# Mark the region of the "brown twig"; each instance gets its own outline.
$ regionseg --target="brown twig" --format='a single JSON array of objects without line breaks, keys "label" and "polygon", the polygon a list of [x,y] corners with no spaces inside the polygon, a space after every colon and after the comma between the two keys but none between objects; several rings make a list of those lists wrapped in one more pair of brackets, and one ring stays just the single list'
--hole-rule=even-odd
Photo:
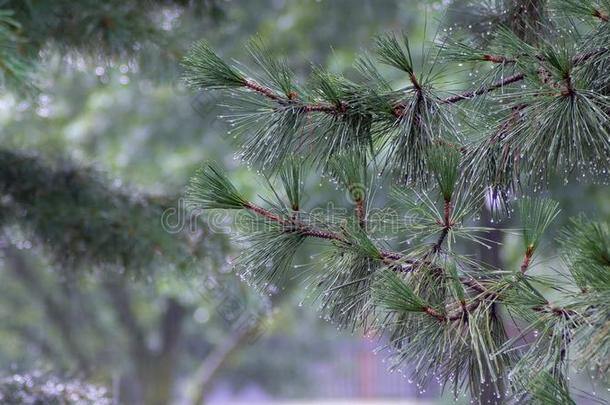
[{"label": "brown twig", "polygon": [[254,81],[250,79],[244,79],[244,87],[252,90],[272,100],[277,101],[283,101],[284,99],[276,94],[270,89],[261,85]]},{"label": "brown twig", "polygon": [[515,63],[516,61],[515,59],[509,58],[499,55],[494,55],[486,54],[482,56],[482,60],[490,62],[499,64],[508,63]]},{"label": "brown twig", "polygon": [[451,104],[456,103],[463,100],[471,99],[478,96],[488,93],[513,83],[519,82],[525,78],[525,73],[518,73],[500,80],[493,83],[488,87],[482,87],[475,90],[471,90],[458,94],[451,96],[441,100],[441,104]]},{"label": "brown twig", "polygon": [[610,17],[606,14],[602,12],[602,11],[598,9],[594,9],[592,13],[593,16],[603,21],[604,22],[608,22],[610,19]]},{"label": "brown twig", "polygon": [[409,75],[409,79],[417,93],[420,94],[422,93],[423,89],[421,85],[417,79],[414,73],[410,73]]},{"label": "brown twig", "polygon": [[440,321],[445,321],[446,319],[446,317],[437,311],[433,308],[429,307],[425,307],[422,312],[423,312],[439,320]]},{"label": "brown twig", "polygon": [[452,205],[450,200],[445,200],[444,205],[444,214],[443,219],[442,228],[441,232],[437,241],[433,246],[432,251],[434,253],[439,252],[450,230],[454,224],[451,220]]},{"label": "brown twig", "polygon": [[[282,97],[277,94],[271,89],[264,86],[251,79],[244,79],[244,87],[260,94],[282,105],[292,105],[296,108],[300,108],[306,112],[318,112],[332,114],[339,114],[346,113],[351,107],[349,104],[343,101],[337,104],[321,103],[302,103],[297,100],[298,96],[292,93],[287,97]],[[440,104],[453,104],[464,100],[468,100],[494,91],[508,85],[522,81],[525,77],[525,73],[517,73],[499,80],[486,87],[482,87],[470,90],[438,100]],[[572,59],[572,63],[576,65],[580,64],[603,53],[609,52],[609,48],[605,47],[577,55]],[[494,63],[513,63],[517,60],[498,55],[483,55],[482,60],[488,61]],[[415,76],[412,74],[408,77],[412,83],[414,88],[420,97],[423,93],[423,88]],[[404,109],[404,105],[398,104],[393,109],[392,114],[398,118],[402,116]]]},{"label": "brown twig", "polygon": [[344,243],[348,243],[342,236],[330,231],[320,230],[312,227],[294,218],[284,218],[270,211],[251,203],[246,203],[245,208],[273,222],[275,222],[283,226],[286,232],[297,232],[305,236],[309,236],[322,239],[333,240],[339,241]]},{"label": "brown twig", "polygon": [[524,258],[520,267],[520,273],[525,274],[529,268],[534,251],[534,249],[532,245],[528,246],[528,247],[524,256]]},{"label": "brown twig", "polygon": [[366,224],[366,212],[365,203],[363,198],[359,198],[354,202],[356,203],[355,210],[356,216],[358,220],[360,227],[364,229]]},{"label": "brown twig", "polygon": [[[500,294],[489,290],[472,277],[460,277],[460,283],[480,294],[468,304],[460,303],[460,309],[444,315],[429,306],[422,311],[442,322],[461,320],[488,299],[497,300],[501,298]],[[319,230],[293,218],[284,218],[252,203],[246,203],[245,208],[269,220],[286,226],[286,232],[297,232],[302,235],[328,240],[334,240],[347,245],[351,243],[340,235],[331,231]],[[402,253],[380,250],[380,260],[401,272],[410,272],[430,263],[417,261],[405,258]],[[558,316],[573,316],[574,312],[562,308],[552,307],[548,301],[545,306],[531,308],[535,311],[552,313]],[[534,249],[528,249],[521,267],[521,272],[525,273],[529,266]],[[451,224],[450,219],[451,208],[445,209],[445,222]]]}]

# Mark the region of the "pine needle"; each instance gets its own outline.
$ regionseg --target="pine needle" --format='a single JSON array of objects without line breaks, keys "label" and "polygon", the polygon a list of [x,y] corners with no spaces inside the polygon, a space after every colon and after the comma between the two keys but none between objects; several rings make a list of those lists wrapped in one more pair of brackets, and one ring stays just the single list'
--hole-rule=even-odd
[{"label": "pine needle", "polygon": [[194,45],[182,62],[185,71],[183,76],[186,83],[191,87],[197,89],[224,89],[228,87],[240,87],[244,85],[245,79],[240,72],[223,61],[212,49],[206,41],[202,40]]},{"label": "pine needle", "polygon": [[406,312],[422,312],[430,306],[421,299],[413,291],[399,276],[396,272],[389,270],[384,270],[379,275],[373,285],[373,296],[375,304],[389,311]]},{"label": "pine needle", "polygon": [[204,164],[195,174],[190,182],[186,192],[186,197],[188,205],[193,208],[212,209],[242,209],[248,204],[247,200],[243,198],[217,165],[213,163],[208,164]]},{"label": "pine needle", "polygon": [[557,216],[560,212],[558,203],[551,200],[538,198],[522,197],[517,204],[523,231],[523,239],[526,251],[532,254],[538,246],[541,238],[545,231]]}]

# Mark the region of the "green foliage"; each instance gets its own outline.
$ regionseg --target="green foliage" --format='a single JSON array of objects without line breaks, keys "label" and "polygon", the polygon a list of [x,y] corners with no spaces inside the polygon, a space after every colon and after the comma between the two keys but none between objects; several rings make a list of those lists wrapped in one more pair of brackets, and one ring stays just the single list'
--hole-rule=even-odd
[{"label": "green foliage", "polygon": [[49,252],[62,267],[73,268],[80,265],[93,263],[126,267],[137,271],[150,264],[156,257],[151,252],[157,252],[169,259],[176,259],[182,251],[176,239],[162,229],[159,219],[163,211],[172,202],[154,198],[143,194],[139,195],[111,185],[105,177],[95,170],[84,168],[69,162],[53,162],[34,155],[4,150],[0,150],[0,188],[4,197],[0,222],[5,226],[14,225],[17,220],[35,240],[46,241]]},{"label": "green foliage", "polygon": [[343,231],[346,239],[344,243],[346,249],[352,250],[363,258],[367,258],[379,260],[384,256],[364,229],[359,225],[355,219],[350,218],[343,227]]},{"label": "green foliage", "polygon": [[194,88],[211,88],[209,89],[232,87],[239,87],[244,85],[245,80],[242,74],[234,68],[225,63],[210,47],[205,41],[199,41],[194,45],[189,54],[184,58],[183,63],[185,70],[184,79],[188,85]]},{"label": "green foliage", "polygon": [[[270,86],[289,98],[295,97],[297,93],[297,89],[294,83],[294,75],[289,68],[286,60],[274,58],[272,54],[266,49],[260,37],[251,40],[248,45],[248,51],[257,64],[263,71]],[[200,59],[194,55],[192,56],[196,59]]]},{"label": "green foliage", "polygon": [[195,208],[210,209],[218,208],[227,209],[241,209],[245,207],[247,202],[239,193],[222,171],[216,164],[211,163],[203,165],[192,179],[186,193],[187,198],[190,205]]},{"label": "green foliage", "polygon": [[403,34],[402,37],[402,46],[401,44],[396,36],[391,34],[387,34],[376,38],[376,44],[379,61],[404,71],[410,75],[414,75],[413,62],[408,37]]},{"label": "green foliage", "polygon": [[45,65],[49,58],[50,51],[110,65],[120,58],[141,62],[151,62],[145,58],[151,54],[141,50],[147,45],[158,48],[156,54],[164,54],[154,62],[158,64],[166,63],[176,50],[172,31],[162,27],[162,20],[158,17],[171,8],[178,15],[198,17],[200,21],[220,19],[223,10],[215,0],[194,3],[177,0],[161,1],[137,0],[127,2],[116,0],[101,2],[93,0],[72,1],[62,0],[47,2],[32,2],[17,0],[7,0],[2,2],[0,13],[0,65],[1,85],[6,89],[20,93],[32,93],[38,89],[44,70],[38,65]]},{"label": "green foliage", "polygon": [[558,202],[547,199],[524,197],[517,204],[521,221],[523,227],[522,231],[524,244],[526,251],[533,253],[537,248],[541,238],[547,228],[557,216],[560,212]]},{"label": "green foliage", "polygon": [[548,8],[553,5],[554,1],[538,0],[512,1],[496,0],[490,1],[468,0],[458,0],[450,3],[448,11],[448,23],[458,23],[472,26],[473,36],[479,43],[486,43],[489,39],[489,26],[505,26],[530,43],[535,43],[542,38],[544,34],[548,34],[553,22],[549,17]]},{"label": "green foliage", "polygon": [[609,243],[610,237],[609,226],[608,222],[595,222],[582,216],[571,220],[570,224],[561,234],[559,238],[563,253],[562,257],[571,274],[580,290],[580,294],[574,294],[572,298],[572,305],[586,315],[582,326],[576,329],[574,340],[580,364],[590,365],[603,376],[607,376],[610,366],[610,340],[608,329],[610,322],[609,314],[610,310],[610,266]]},{"label": "green foliage", "polygon": [[394,188],[392,191],[392,198],[396,201],[396,205],[405,209],[404,231],[408,236],[414,240],[420,239],[425,240],[437,234],[440,229],[439,224],[443,222],[443,214],[436,204],[428,194],[421,193],[413,193],[408,190],[401,188]]},{"label": "green foliage", "polygon": [[65,381],[53,376],[37,374],[15,375],[10,377],[6,377],[0,380],[0,401],[6,404],[19,405],[41,404],[54,405],[74,405],[86,403],[100,405],[110,405],[112,402],[105,388],[87,384],[77,380]]},{"label": "green foliage", "polygon": [[470,386],[471,394],[476,397],[480,394],[484,386],[489,387],[495,396],[504,394],[503,382],[511,362],[511,355],[489,356],[489,353],[495,353],[506,338],[501,322],[486,309],[478,309],[471,312],[469,322],[441,323],[429,317],[416,316],[418,319],[402,317],[396,318],[397,329],[391,336],[393,349],[397,350],[395,357],[395,364],[415,364],[414,377],[421,387],[434,379],[440,380],[441,384],[451,386],[452,391],[456,393],[464,389],[466,385]]},{"label": "green foliage", "polygon": [[322,259],[323,273],[311,276],[312,285],[316,287],[316,300],[320,302],[320,309],[330,321],[343,328],[350,328],[351,330],[362,329],[366,330],[373,323],[371,288],[375,275],[380,268],[379,262],[368,257],[364,257],[352,250],[345,251],[337,248],[325,252]]},{"label": "green foliage", "polygon": [[280,178],[287,198],[290,204],[290,208],[294,211],[299,211],[302,202],[303,194],[304,170],[302,162],[298,159],[289,159],[280,173]]},{"label": "green foliage", "polygon": [[[284,65],[271,62],[258,46],[255,57],[272,84],[268,87],[255,85],[247,77],[239,88],[236,81],[223,88],[238,108],[231,118],[244,148],[243,158],[272,177],[278,173],[285,186],[288,204],[294,207],[295,174],[287,175],[283,163],[297,156],[332,179],[345,192],[359,185],[363,192],[352,198],[354,215],[308,218],[305,211],[289,217],[286,210],[253,210],[284,228],[283,241],[274,229],[263,244],[251,251],[249,265],[275,280],[289,268],[284,262],[273,257],[272,244],[291,257],[300,241],[296,235],[329,244],[320,259],[323,271],[308,277],[323,312],[340,326],[378,331],[389,336],[397,367],[410,363],[420,385],[434,377],[443,385],[452,385],[455,395],[469,388],[472,397],[491,392],[496,403],[513,398],[548,403],[569,398],[568,361],[571,350],[605,372],[608,363],[592,352],[608,353],[607,305],[601,304],[602,288],[608,232],[604,227],[573,232],[578,244],[564,235],[562,245],[570,259],[566,263],[582,291],[575,293],[569,281],[530,275],[531,259],[560,211],[558,202],[529,196],[526,191],[544,189],[557,174],[605,180],[610,170],[609,104],[610,86],[604,70],[608,64],[607,41],[592,49],[593,33],[603,29],[603,21],[592,28],[574,25],[563,15],[548,13],[547,1],[498,1],[474,11],[485,15],[477,27],[483,35],[460,34],[455,38],[440,38],[437,57],[425,53],[422,70],[416,75],[409,40],[390,34],[376,38],[378,61],[404,72],[400,79],[408,85],[393,85],[366,54],[355,62],[361,81],[315,68],[308,86],[297,91]],[[515,199],[525,246],[520,269],[504,269],[496,251],[507,228],[481,222],[489,207],[501,206],[500,216],[511,211]],[[366,225],[361,209],[375,209],[377,191],[385,188],[394,199],[397,217],[380,223],[396,226],[391,230]],[[462,88],[442,87],[445,71],[453,63],[468,63],[486,73],[464,80]],[[532,371],[549,374],[552,381],[533,377]],[[509,321],[517,334],[509,339],[505,330]],[[252,208],[247,202],[241,201],[229,208]],[[545,296],[551,290],[559,296],[555,303]],[[599,267],[582,274],[590,261]],[[581,331],[588,329],[592,338],[585,338]],[[474,254],[481,247],[491,253]],[[217,88],[218,82],[202,87]],[[368,172],[377,170],[379,179]]]},{"label": "green foliage", "polygon": [[610,2],[607,0],[558,0],[556,3],[556,10],[570,15],[574,15],[582,17],[599,18],[605,15],[607,17],[610,10]]},{"label": "green foliage", "polygon": [[409,94],[402,101],[400,115],[391,127],[391,135],[387,140],[387,146],[388,159],[386,165],[406,184],[418,184],[425,183],[428,177],[426,162],[427,150],[436,142],[441,142],[445,140],[439,135],[444,125],[441,107],[434,96],[426,91]]},{"label": "green foliage", "polygon": [[312,72],[312,76],[310,81],[310,85],[314,94],[320,97],[320,99],[340,107],[342,101],[349,93],[349,89],[352,85],[348,80],[341,76],[324,70],[321,68],[315,68]]},{"label": "green foliage", "polygon": [[254,218],[247,218],[244,235],[237,240],[244,246],[244,251],[235,261],[235,268],[241,277],[254,285],[260,290],[266,292],[275,292],[278,288],[287,284],[290,279],[293,259],[297,250],[305,240],[305,236],[297,232],[287,231],[283,225],[266,221],[261,221]]},{"label": "green foliage", "polygon": [[460,171],[458,169],[461,159],[461,152],[454,147],[441,144],[432,146],[428,152],[427,161],[443,197],[444,201],[451,201],[456,185]]},{"label": "green foliage", "polygon": [[573,344],[576,362],[581,367],[589,367],[590,370],[595,372],[603,379],[607,382],[607,377],[610,370],[610,341],[608,330],[610,323],[608,315],[610,308],[609,302],[610,293],[606,290],[599,292],[589,292],[576,295],[572,298],[572,303],[580,312],[584,314],[584,321],[574,332],[574,342]]},{"label": "green foliage", "polygon": [[[586,91],[575,89],[571,95],[557,97],[555,91],[543,95],[537,100],[527,105],[520,113],[522,117],[527,117],[528,121],[520,119],[505,138],[505,145],[512,150],[520,150],[523,157],[520,164],[537,173],[541,173],[543,178],[562,168],[567,171],[578,170],[595,176],[599,174],[598,170],[607,164],[604,158],[610,148],[609,134],[607,126],[608,118],[606,111],[609,105],[605,97]],[[537,126],[527,125],[530,119],[537,121]]]},{"label": "green foliage", "polygon": [[[285,157],[294,154],[314,153],[314,161],[325,167],[335,155],[367,150],[373,155],[388,155],[388,160],[384,166],[408,182],[424,181],[427,177],[425,159],[427,147],[434,142],[444,139],[437,133],[442,129],[450,129],[449,118],[440,108],[438,99],[433,93],[422,88],[426,82],[419,83],[413,76],[416,86],[405,93],[390,89],[367,58],[360,58],[359,68],[363,76],[375,78],[375,88],[355,83],[343,77],[318,68],[313,69],[309,86],[303,89],[297,89],[285,64],[266,54],[260,41],[256,40],[250,50],[267,79],[271,78],[269,88],[246,78],[227,64],[218,60],[217,55],[206,45],[200,51],[197,45],[185,60],[187,68],[187,83],[198,89],[232,89],[236,87],[247,92],[228,92],[235,101],[231,107],[235,110],[229,117],[237,135],[243,139],[243,151],[240,155],[244,160],[265,169],[275,171],[280,168]],[[379,43],[381,55],[387,54],[384,41],[394,42],[387,38]],[[253,98],[252,92],[264,97]],[[422,78],[428,80],[428,73]]]},{"label": "green foliage", "polygon": [[396,272],[389,270],[384,270],[379,275],[372,288],[373,296],[376,305],[389,311],[404,312],[422,312],[430,306],[414,293],[404,281],[400,277]]},{"label": "green foliage", "polygon": [[366,161],[366,155],[356,151],[352,153],[346,153],[340,154],[334,157],[329,161],[328,165],[330,173],[343,188],[349,192],[351,201],[358,203],[365,200],[367,197],[368,186],[370,182],[367,171],[368,165]]},{"label": "green foliage", "polygon": [[531,393],[530,403],[541,405],[550,405],[559,403],[569,405],[575,405],[576,403],[570,396],[570,394],[566,386],[561,383],[557,382],[555,378],[548,372],[539,372],[534,375],[528,387]]},{"label": "green foliage", "polygon": [[13,18],[15,13],[11,10],[0,10],[0,70],[1,74],[0,81],[0,86],[12,89],[19,88],[19,85],[23,85],[22,89],[29,90],[35,87],[35,81],[33,72],[34,68],[29,60],[18,53],[18,49],[26,40],[19,35],[22,28],[21,24]]},{"label": "green foliage", "polygon": [[[515,392],[525,394],[532,390],[531,384],[541,372],[550,374],[556,382],[567,388],[568,365],[567,355],[575,326],[575,320],[546,314],[540,317],[529,326],[527,330],[522,331],[521,340],[529,333],[534,333],[533,342],[529,345],[528,349],[514,366],[511,372]],[[507,342],[507,347],[516,343],[517,339],[512,339]]]},{"label": "green foliage", "polygon": [[581,217],[572,219],[570,226],[561,233],[560,240],[564,253],[563,257],[572,275],[581,289],[593,289],[597,291],[602,291],[610,289],[610,247],[607,243],[610,239],[610,228],[608,223],[593,222]]}]

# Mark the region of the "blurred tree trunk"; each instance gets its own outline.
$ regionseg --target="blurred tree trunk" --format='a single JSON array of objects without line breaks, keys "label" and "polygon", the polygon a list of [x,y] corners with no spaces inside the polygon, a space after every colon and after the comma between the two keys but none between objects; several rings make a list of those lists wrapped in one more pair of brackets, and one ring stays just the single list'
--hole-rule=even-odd
[{"label": "blurred tree trunk", "polygon": [[241,319],[236,322],[237,327],[222,344],[215,348],[203,361],[191,378],[189,390],[191,391],[192,400],[191,405],[202,405],[218,373],[234,353],[238,351],[247,341],[258,333],[261,325],[266,319],[260,318],[253,323],[248,319]]},{"label": "blurred tree trunk", "polygon": [[155,353],[148,352],[146,357],[137,360],[137,366],[142,383],[144,404],[149,405],[167,405],[171,403],[175,379],[175,372],[179,355],[179,344],[183,320],[187,312],[185,307],[171,297],[167,302],[165,311],[159,327],[159,333],[161,336],[162,344],[160,352]]},{"label": "blurred tree trunk", "polygon": [[[135,316],[129,294],[122,279],[114,278],[106,281],[105,288],[112,300],[117,318],[129,338],[130,355],[135,366],[135,374],[134,379],[138,385],[136,392],[137,401],[144,405],[167,405],[171,403],[175,379],[175,370],[178,362],[180,337],[184,318],[188,310],[174,298],[167,298],[165,305],[165,309],[160,318],[157,332],[160,338],[160,348],[156,350],[149,348],[146,339],[146,333]],[[135,393],[126,391],[134,388],[124,386],[121,395],[132,399]]]},{"label": "blurred tree trunk", "polygon": [[[187,309],[172,297],[167,299],[165,309],[159,322],[158,331],[161,341],[160,350],[150,350],[146,344],[145,334],[133,313],[129,295],[120,279],[105,282],[105,288],[114,303],[113,307],[130,343],[130,356],[135,367],[135,375],[124,377],[119,400],[123,403],[129,403],[133,405],[167,405],[171,403],[175,380],[175,372],[179,355],[179,347],[182,325]],[[44,307],[45,315],[51,324],[55,326],[67,354],[75,360],[80,373],[87,373],[93,371],[92,363],[75,334],[75,328],[78,324],[73,322],[69,315],[71,303],[64,301],[52,292],[62,289],[45,288],[41,283],[41,275],[37,273],[35,266],[31,266],[24,254],[6,241],[2,241],[2,249],[7,265],[6,267],[19,282],[32,292],[32,297]],[[49,350],[47,342],[42,340],[43,350]]]}]

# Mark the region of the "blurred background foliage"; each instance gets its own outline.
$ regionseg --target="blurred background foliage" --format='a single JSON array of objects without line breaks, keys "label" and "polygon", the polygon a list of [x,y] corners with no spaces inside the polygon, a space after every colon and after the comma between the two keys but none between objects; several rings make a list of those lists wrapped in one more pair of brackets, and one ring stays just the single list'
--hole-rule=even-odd
[{"label": "blurred background foliage", "polygon": [[[260,187],[249,170],[238,163],[227,124],[217,118],[222,100],[213,95],[189,93],[181,82],[179,61],[194,41],[204,37],[226,56],[248,62],[244,44],[257,33],[272,52],[283,56],[302,79],[317,65],[349,75],[356,54],[372,45],[375,33],[405,30],[414,45],[433,38],[445,2],[408,0],[253,0],[59,1],[48,2],[0,0],[0,56],[3,90],[0,96],[0,362],[2,375],[16,374],[38,372],[89,381],[107,388],[107,395],[126,404],[193,404],[205,399],[226,398],[245,387],[257,386],[255,396],[279,398],[317,397],[327,395],[320,386],[320,364],[334,364],[337,370],[356,367],[343,349],[359,339],[345,335],[317,317],[315,309],[301,304],[303,293],[289,289],[273,297],[260,297],[231,274],[230,258],[235,254],[228,235],[211,230],[198,219],[186,218],[180,198],[186,180],[204,160],[215,160],[231,171],[236,184],[254,198]],[[609,216],[607,187],[575,183],[569,189],[558,183],[552,194],[569,214],[586,211]],[[339,200],[331,185],[321,182],[313,201]],[[513,265],[519,260],[515,241],[508,240],[501,259]],[[427,392],[397,391],[403,395],[435,396],[438,389]],[[421,60],[421,47],[414,46],[414,59]],[[162,227],[163,217],[171,226],[171,233]],[[457,68],[450,76],[470,74]],[[365,395],[384,394],[367,388]],[[14,378],[3,387],[16,386]]]}]

